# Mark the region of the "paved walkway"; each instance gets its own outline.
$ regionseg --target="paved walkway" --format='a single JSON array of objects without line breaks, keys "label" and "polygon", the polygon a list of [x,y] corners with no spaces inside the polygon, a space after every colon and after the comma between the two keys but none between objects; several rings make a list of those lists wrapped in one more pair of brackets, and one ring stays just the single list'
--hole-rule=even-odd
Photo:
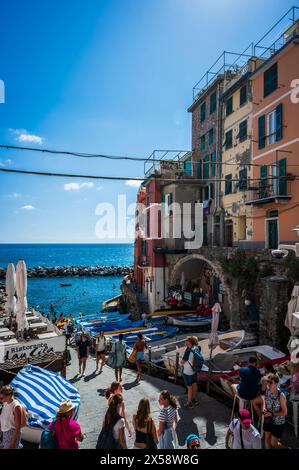
[{"label": "paved walkway", "polygon": [[[203,435],[202,448],[223,448],[227,426],[230,414],[230,410],[222,404],[203,393],[199,393],[199,406],[190,410],[183,409],[183,405],[186,400],[185,389],[181,387],[150,376],[144,376],[144,380],[136,384],[136,374],[134,370],[124,369],[123,373],[124,397],[130,424],[133,415],[137,410],[139,399],[146,397],[150,400],[153,417],[157,420],[159,412],[158,397],[160,391],[166,388],[177,397],[180,407],[179,411],[180,419],[177,429],[179,444],[183,449],[185,438],[189,433],[194,432]],[[114,371],[106,366],[101,374],[95,374],[95,359],[89,358],[85,378],[77,379],[78,365],[75,353],[71,350],[72,363],[67,370],[67,378],[77,386],[81,395],[81,401],[79,421],[86,437],[81,446],[88,449],[95,448],[96,442],[107,407],[107,402],[104,396],[106,390],[114,379]],[[134,436],[129,439],[127,435],[128,446],[132,447],[134,443]]]}]

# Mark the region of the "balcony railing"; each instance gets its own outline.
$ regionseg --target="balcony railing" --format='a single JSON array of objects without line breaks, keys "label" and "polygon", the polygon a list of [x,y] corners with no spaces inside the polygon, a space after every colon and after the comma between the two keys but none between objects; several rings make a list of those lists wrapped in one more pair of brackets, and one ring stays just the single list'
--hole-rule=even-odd
[{"label": "balcony railing", "polygon": [[255,186],[252,185],[248,190],[245,205],[261,205],[272,202],[276,200],[280,202],[286,201],[292,198],[291,191],[291,182],[287,180],[281,178],[277,181],[273,182],[274,181],[269,182],[261,180],[257,182]]}]

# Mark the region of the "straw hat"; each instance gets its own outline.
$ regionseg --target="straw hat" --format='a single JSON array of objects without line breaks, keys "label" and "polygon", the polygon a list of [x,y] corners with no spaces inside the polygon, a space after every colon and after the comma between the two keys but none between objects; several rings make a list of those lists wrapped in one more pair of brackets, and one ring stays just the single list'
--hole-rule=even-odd
[{"label": "straw hat", "polygon": [[67,399],[67,400],[62,401],[59,408],[58,412],[59,414],[63,414],[67,413],[73,409],[74,407],[74,406],[71,401],[72,400]]}]

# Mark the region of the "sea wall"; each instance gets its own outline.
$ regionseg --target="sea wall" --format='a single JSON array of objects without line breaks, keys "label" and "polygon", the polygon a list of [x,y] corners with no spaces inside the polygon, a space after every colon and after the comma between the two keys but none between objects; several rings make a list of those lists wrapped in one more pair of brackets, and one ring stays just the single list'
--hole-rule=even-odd
[{"label": "sea wall", "polygon": [[[71,266],[49,267],[39,267],[27,268],[27,273],[29,278],[40,277],[38,278],[59,277],[72,277],[77,276],[81,277],[112,276],[124,276],[128,274],[132,267],[124,266],[103,266],[97,265],[95,266]],[[0,268],[0,278],[5,278],[6,273],[6,269]]]}]

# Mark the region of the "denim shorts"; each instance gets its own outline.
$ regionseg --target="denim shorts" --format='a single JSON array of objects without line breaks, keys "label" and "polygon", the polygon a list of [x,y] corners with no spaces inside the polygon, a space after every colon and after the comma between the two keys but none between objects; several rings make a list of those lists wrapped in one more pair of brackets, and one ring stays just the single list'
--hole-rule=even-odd
[{"label": "denim shorts", "polygon": [[138,352],[137,352],[136,356],[136,360],[139,361],[145,360],[144,359],[145,356],[144,351],[140,351]]},{"label": "denim shorts", "polygon": [[192,384],[197,382],[197,375],[196,373],[192,375],[183,374],[184,382],[187,387],[192,386]]}]

